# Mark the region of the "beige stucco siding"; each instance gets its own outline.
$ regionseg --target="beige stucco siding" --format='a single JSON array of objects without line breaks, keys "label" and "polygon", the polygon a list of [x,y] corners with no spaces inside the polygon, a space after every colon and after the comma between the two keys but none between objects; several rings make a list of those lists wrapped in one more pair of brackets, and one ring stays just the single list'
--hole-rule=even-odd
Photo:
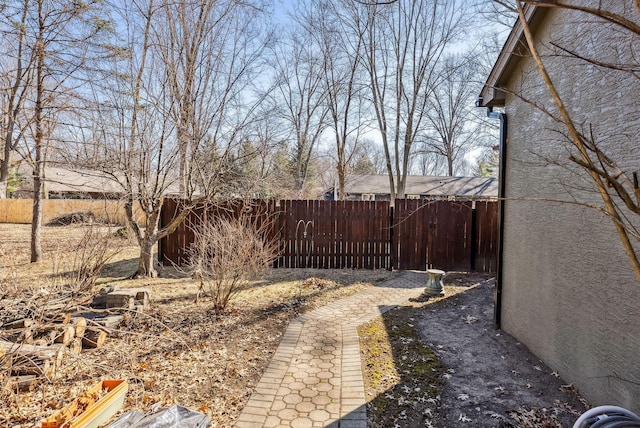
[{"label": "beige stucco siding", "polygon": [[[583,171],[567,160],[572,151],[559,131],[567,131],[520,97],[508,95],[505,110],[509,119],[504,236],[502,328],[520,340],[594,404],[614,403],[640,412],[640,282],[636,279],[610,220],[595,210],[574,203],[603,205]],[[578,60],[546,55],[545,61],[554,80],[580,126],[587,130],[591,129],[603,148],[629,172],[640,171],[640,82],[628,74],[599,68]],[[609,60],[630,59],[629,36],[602,24],[582,23],[586,16],[564,11],[553,11],[548,14],[544,24],[537,33],[542,41],[540,50],[549,54],[550,41],[561,43],[568,48]],[[530,59],[523,59],[510,81],[509,88],[555,112],[555,108]],[[560,200],[566,203],[554,203],[549,200]]]}]

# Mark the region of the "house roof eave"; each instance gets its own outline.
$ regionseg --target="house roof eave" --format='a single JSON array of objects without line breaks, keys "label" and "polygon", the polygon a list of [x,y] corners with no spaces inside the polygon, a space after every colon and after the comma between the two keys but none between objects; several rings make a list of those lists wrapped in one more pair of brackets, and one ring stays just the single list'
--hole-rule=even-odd
[{"label": "house roof eave", "polygon": [[[481,102],[480,107],[500,107],[504,106],[506,93],[499,88],[504,88],[512,73],[518,63],[523,56],[526,50],[526,44],[524,37],[523,29],[519,19],[517,19],[486,81],[480,94]],[[524,11],[526,20],[533,32],[534,32],[539,25],[548,8],[526,4]]]}]

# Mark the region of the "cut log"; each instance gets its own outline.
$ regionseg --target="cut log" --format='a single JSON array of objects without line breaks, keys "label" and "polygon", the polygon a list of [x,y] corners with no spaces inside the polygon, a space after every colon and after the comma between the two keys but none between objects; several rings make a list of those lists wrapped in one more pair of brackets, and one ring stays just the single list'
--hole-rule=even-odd
[{"label": "cut log", "polygon": [[11,390],[15,392],[25,392],[30,391],[34,389],[37,383],[37,375],[22,375],[20,376],[12,376],[8,377],[7,382],[7,387]]},{"label": "cut log", "polygon": [[67,311],[65,312],[55,313],[49,317],[46,313],[43,317],[43,321],[47,323],[51,323],[66,324],[70,323],[72,317],[72,313]]},{"label": "cut log", "polygon": [[43,359],[52,359],[59,363],[61,362],[64,351],[64,346],[60,345],[43,346],[39,346],[27,344],[20,344],[4,341],[0,341],[0,356],[9,354],[18,355],[31,356]]},{"label": "cut log", "polygon": [[24,375],[52,375],[60,365],[63,358],[65,347],[61,345],[43,346],[38,346],[26,344],[18,344],[4,341],[0,341],[0,356],[6,356],[5,363],[11,370],[11,374]]},{"label": "cut log", "polygon": [[22,329],[26,327],[28,327],[34,324],[34,320],[27,318],[23,318],[25,319],[22,319],[3,324],[2,327],[3,330],[16,329]]},{"label": "cut log", "polygon": [[53,339],[53,343],[61,343],[65,346],[69,346],[75,337],[75,329],[73,325],[64,325],[62,330],[55,329],[51,330],[50,335]]},{"label": "cut log", "polygon": [[136,292],[136,298],[135,296],[136,302],[135,300],[136,305],[142,305],[142,307],[144,311],[148,311],[150,307],[150,297],[151,293],[149,289],[144,288],[142,289],[134,289]]},{"label": "cut log", "polygon": [[67,346],[70,344],[74,337],[83,337],[87,324],[87,320],[82,317],[69,317],[68,321],[63,319],[62,322],[43,324],[36,323],[31,326],[33,333],[40,344],[40,339],[45,339],[49,343],[61,343]]},{"label": "cut log", "polygon": [[10,374],[13,376],[27,376],[31,375],[36,376],[51,376],[55,374],[56,366],[51,360],[44,360],[35,358],[17,357],[10,362]]},{"label": "cut log", "polygon": [[146,288],[135,288],[133,289],[123,289],[115,290],[107,294],[106,299],[106,308],[123,308],[134,309],[135,305],[143,305],[144,310],[148,310],[150,303],[150,290]]},{"label": "cut log", "polygon": [[69,345],[75,336],[75,330],[73,325],[69,324],[41,324],[37,323],[32,326],[34,340],[45,339],[49,344],[56,343],[61,343],[65,346]]},{"label": "cut log", "polygon": [[73,339],[68,348],[70,353],[74,355],[78,355],[82,352],[83,344],[83,338],[81,337],[77,337]]},{"label": "cut log", "polygon": [[133,309],[135,302],[135,295],[131,295],[127,293],[114,292],[107,295],[106,304],[106,309],[113,308],[118,308]]},{"label": "cut log", "polygon": [[34,329],[36,324],[34,320],[27,318],[18,320],[2,325],[2,330],[0,330],[1,338],[13,342],[31,343],[34,338]]},{"label": "cut log", "polygon": [[10,342],[0,341],[0,355],[12,354],[30,356],[47,359],[47,358],[52,359],[58,362],[62,362],[62,357],[65,349],[63,345],[38,346],[27,344],[19,344]]},{"label": "cut log", "polygon": [[107,333],[103,330],[99,328],[91,327],[87,327],[83,338],[82,339],[82,346],[86,348],[101,348],[103,345],[107,337]]},{"label": "cut log", "polygon": [[21,343],[32,343],[34,339],[33,334],[33,330],[29,327],[28,328],[5,330],[0,330],[0,340]]},{"label": "cut log", "polygon": [[85,331],[87,327],[87,321],[85,318],[81,317],[74,317],[70,319],[70,324],[74,327],[75,331],[75,338],[82,338],[84,335]]}]

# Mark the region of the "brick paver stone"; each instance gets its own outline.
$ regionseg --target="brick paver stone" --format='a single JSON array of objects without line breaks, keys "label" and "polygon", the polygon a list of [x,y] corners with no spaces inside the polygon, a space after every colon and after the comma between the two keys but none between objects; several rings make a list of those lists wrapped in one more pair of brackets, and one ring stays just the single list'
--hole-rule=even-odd
[{"label": "brick paver stone", "polygon": [[356,328],[409,299],[420,295],[426,283],[425,274],[420,272],[403,272],[384,283],[304,314],[291,321],[268,367],[247,404],[239,416],[235,426],[239,428],[278,427],[366,427],[366,403],[360,356],[359,341]]}]

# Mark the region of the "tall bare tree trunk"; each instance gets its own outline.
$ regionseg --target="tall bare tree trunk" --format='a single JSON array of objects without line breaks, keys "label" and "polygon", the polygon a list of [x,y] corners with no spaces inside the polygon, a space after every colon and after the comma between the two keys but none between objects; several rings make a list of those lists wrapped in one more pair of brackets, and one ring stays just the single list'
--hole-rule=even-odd
[{"label": "tall bare tree trunk", "polygon": [[[14,146],[14,136],[13,136],[15,125],[15,119],[14,112],[18,109],[13,107],[15,100],[15,91],[12,91],[8,106],[9,112],[7,115],[7,121],[5,129],[4,148],[3,152],[4,156],[2,162],[0,162],[0,200],[7,197],[9,175],[10,175],[11,156]],[[18,80],[16,80],[16,87],[18,84]]]},{"label": "tall bare tree trunk", "polygon": [[424,131],[424,122],[430,99],[433,95],[433,87],[437,80],[438,64],[447,47],[463,29],[463,19],[466,13],[463,2],[454,0],[430,2],[414,0],[392,2],[388,5],[367,6],[365,10],[366,24],[362,29],[366,32],[364,64],[370,76],[371,101],[380,133],[386,158],[391,200],[404,197],[412,152],[416,137]]},{"label": "tall bare tree trunk", "polygon": [[145,236],[145,239],[140,241],[140,254],[137,272],[136,272],[135,276],[142,277],[157,277],[157,272],[155,268],[155,261],[153,258],[153,251],[156,240],[152,234],[151,236]]},{"label": "tall bare tree trunk", "polygon": [[337,164],[338,186],[338,200],[345,200],[345,189],[346,167],[345,163],[340,159],[340,153],[339,156],[339,160]]},{"label": "tall bare tree trunk", "polygon": [[11,155],[11,149],[9,145],[5,145],[4,152],[4,156],[3,160],[0,164],[0,199],[5,199],[8,195],[8,182],[10,169]]},{"label": "tall bare tree trunk", "polygon": [[7,197],[9,174],[10,176],[11,154],[14,149],[17,140],[14,136],[16,118],[21,108],[26,92],[27,83],[25,80],[26,71],[22,61],[24,46],[24,36],[29,0],[24,0],[18,37],[18,48],[16,54],[16,64],[15,77],[7,103],[7,109],[5,113],[6,118],[6,122],[3,127],[5,132],[4,139],[4,148],[3,152],[4,156],[0,164],[0,199]]},{"label": "tall bare tree trunk", "polygon": [[44,170],[43,147],[44,140],[43,119],[44,63],[44,22],[42,14],[42,4],[43,0],[38,0],[38,20],[39,24],[38,37],[36,41],[36,85],[35,122],[36,131],[35,140],[35,162],[33,182],[33,204],[31,238],[31,263],[38,262],[42,259],[41,240],[41,234],[43,207],[43,180]]}]

